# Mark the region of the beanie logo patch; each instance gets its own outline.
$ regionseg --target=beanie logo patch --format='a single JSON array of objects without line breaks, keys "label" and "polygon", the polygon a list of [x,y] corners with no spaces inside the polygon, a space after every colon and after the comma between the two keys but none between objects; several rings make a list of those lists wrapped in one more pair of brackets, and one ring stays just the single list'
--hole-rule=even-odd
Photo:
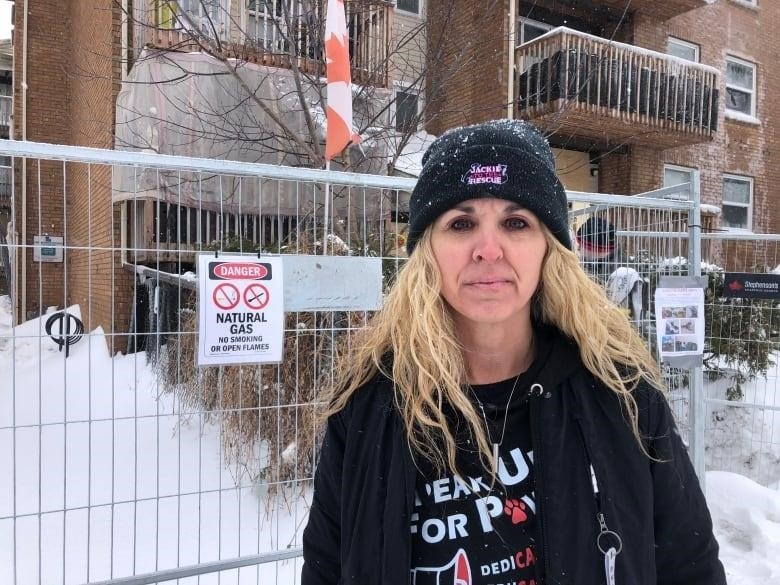
[{"label": "beanie logo patch", "polygon": [[483,165],[479,163],[473,163],[470,168],[460,180],[467,185],[484,184],[501,184],[506,183],[508,179],[507,172],[508,165],[503,164]]}]

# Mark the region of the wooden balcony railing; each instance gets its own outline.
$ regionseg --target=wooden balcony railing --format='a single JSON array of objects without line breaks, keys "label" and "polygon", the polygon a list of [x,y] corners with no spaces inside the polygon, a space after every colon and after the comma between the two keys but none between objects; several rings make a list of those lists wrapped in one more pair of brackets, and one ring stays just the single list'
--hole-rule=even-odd
[{"label": "wooden balcony railing", "polygon": [[560,27],[516,49],[516,116],[533,121],[547,132],[579,137],[598,144],[640,144],[662,148],[705,142],[712,139],[717,129],[718,103],[718,71],[713,68],[626,44],[619,43]]},{"label": "wooden balcony railing", "polygon": [[[325,75],[325,62],[323,36],[327,2],[323,0],[243,0],[241,4],[246,6],[240,13],[234,14],[212,9],[205,13],[202,3],[192,0],[137,0],[135,10],[135,43],[137,47],[150,46],[163,49],[188,51],[199,50],[204,43],[212,50],[218,47],[224,56],[290,69],[293,58],[298,68],[317,75]],[[388,82],[388,61],[391,3],[384,0],[346,0],[346,13],[353,83],[386,87]]]}]

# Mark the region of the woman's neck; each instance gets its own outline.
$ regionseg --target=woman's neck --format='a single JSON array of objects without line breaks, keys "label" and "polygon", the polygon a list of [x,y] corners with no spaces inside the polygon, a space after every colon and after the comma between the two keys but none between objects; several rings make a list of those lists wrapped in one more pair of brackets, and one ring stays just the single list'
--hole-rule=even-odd
[{"label": "woman's neck", "polygon": [[460,338],[463,344],[469,382],[473,384],[484,384],[496,382],[516,376],[528,369],[533,362],[535,355],[534,331],[529,321],[526,327],[511,328],[491,326],[460,333]]}]

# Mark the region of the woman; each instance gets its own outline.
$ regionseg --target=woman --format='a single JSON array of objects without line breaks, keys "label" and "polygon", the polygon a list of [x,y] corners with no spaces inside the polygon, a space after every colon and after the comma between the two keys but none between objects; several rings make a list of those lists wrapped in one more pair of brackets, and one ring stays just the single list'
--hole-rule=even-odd
[{"label": "woman", "polygon": [[457,129],[440,136],[425,154],[422,172],[410,200],[409,257],[381,311],[353,343],[336,370],[308,525],[304,533],[303,584],[524,584],[715,585],[726,583],[705,501],[663,395],[658,367],[624,315],[584,273],[571,249],[565,192],[555,173],[553,154],[543,137],[529,124],[506,120]]}]

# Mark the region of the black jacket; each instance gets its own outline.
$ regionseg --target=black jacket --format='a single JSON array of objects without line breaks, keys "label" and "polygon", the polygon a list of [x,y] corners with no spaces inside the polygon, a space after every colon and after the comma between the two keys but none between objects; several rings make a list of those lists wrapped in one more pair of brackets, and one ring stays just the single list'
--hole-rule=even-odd
[{"label": "black jacket", "polygon": [[[550,359],[538,377],[544,391],[530,402],[535,466],[537,512],[539,516],[541,569],[545,585],[601,585],[605,583],[604,557],[597,547],[599,507],[608,528],[621,536],[623,546],[616,562],[616,585],[721,585],[726,583],[707,505],[664,396],[644,385],[634,393],[640,409],[640,427],[652,459],[642,452],[626,421],[619,397],[595,381],[583,366],[575,346],[557,334]],[[416,470],[393,399],[392,382],[379,376],[356,393],[346,408],[329,420],[315,477],[314,494],[308,524],[303,535],[304,559],[301,585],[350,584],[408,584],[410,579],[410,516],[414,503]],[[594,497],[590,463],[598,480],[599,497]]]}]

